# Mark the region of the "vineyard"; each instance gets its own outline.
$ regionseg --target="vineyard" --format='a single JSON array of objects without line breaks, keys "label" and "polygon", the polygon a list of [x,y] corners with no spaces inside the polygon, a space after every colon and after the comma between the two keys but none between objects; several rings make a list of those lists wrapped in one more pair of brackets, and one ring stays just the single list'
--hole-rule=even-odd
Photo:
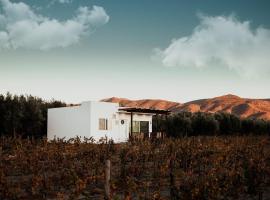
[{"label": "vineyard", "polygon": [[50,142],[42,140],[2,137],[0,141],[0,199],[105,199],[105,164],[108,159],[111,163],[110,172],[110,199],[270,199],[270,141],[268,136],[246,136],[236,137],[193,137],[152,141],[143,141],[121,144],[115,144],[110,141],[104,140],[96,144],[90,139],[85,139],[83,143],[78,139],[74,139],[67,142],[61,140]]}]

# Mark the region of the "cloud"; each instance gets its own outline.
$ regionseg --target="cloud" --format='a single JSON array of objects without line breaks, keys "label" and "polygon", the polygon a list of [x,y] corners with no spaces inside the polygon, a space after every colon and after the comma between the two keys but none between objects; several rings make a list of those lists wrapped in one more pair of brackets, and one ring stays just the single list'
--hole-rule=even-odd
[{"label": "cloud", "polygon": [[84,35],[88,35],[98,27],[104,25],[109,21],[109,17],[103,7],[95,6],[91,9],[87,7],[79,7],[74,17],[64,21],[60,21],[56,19],[51,19],[35,13],[27,4],[21,2],[19,3],[13,3],[8,0],[0,0],[0,3],[3,7],[3,13],[0,17],[0,49],[10,48],[11,49],[23,48],[32,49],[47,50],[59,47],[67,47],[71,45],[77,44]]},{"label": "cloud", "polygon": [[4,32],[0,31],[0,49],[3,48],[9,48],[8,36],[6,32]]},{"label": "cloud", "polygon": [[71,3],[73,1],[71,0],[58,0],[58,2],[63,4],[67,3]]},{"label": "cloud", "polygon": [[51,0],[47,6],[47,8],[51,8],[50,7],[57,3],[62,4],[70,4],[74,1],[72,0]]},{"label": "cloud", "polygon": [[270,61],[269,57],[270,53],[270,30],[262,27],[259,27],[254,30],[251,29],[249,21],[240,22],[235,16],[219,16],[215,17],[207,16],[199,16],[200,20],[200,24],[194,29],[191,35],[172,40],[170,45],[166,48],[162,50],[160,49],[155,49],[155,54],[158,55],[164,66],[187,67],[201,68],[214,67],[226,67],[237,72],[241,75],[247,77],[259,76],[261,74],[270,72]]}]

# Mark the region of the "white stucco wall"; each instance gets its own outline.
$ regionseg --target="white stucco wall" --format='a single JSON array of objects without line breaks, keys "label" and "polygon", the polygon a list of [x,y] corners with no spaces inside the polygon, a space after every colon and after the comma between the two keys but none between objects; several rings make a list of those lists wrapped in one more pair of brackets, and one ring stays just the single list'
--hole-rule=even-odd
[{"label": "white stucco wall", "polygon": [[[99,102],[91,101],[87,101],[89,102],[84,102],[79,106],[59,108],[48,109],[48,129],[47,136],[49,140],[56,138],[63,138],[67,139],[72,138],[77,136],[91,138],[89,137],[93,137],[97,142],[100,138],[107,136],[108,139],[112,139],[116,142],[124,142],[128,140],[129,135],[130,117],[130,113],[122,112],[118,111],[119,107],[118,103]],[[133,113],[133,121],[149,121],[149,132],[152,132],[152,115],[148,114],[139,114]],[[99,130],[99,118],[104,118],[108,120],[108,130]],[[121,124],[121,120],[125,120],[125,124]]]},{"label": "white stucco wall", "polygon": [[[126,138],[122,135],[118,133],[117,128],[115,124],[116,116],[117,118],[117,112],[120,104],[116,103],[100,102],[96,102],[92,101],[91,104],[90,114],[91,116],[91,135],[95,140],[99,140],[102,137],[108,136],[108,139],[112,139],[116,142],[122,142],[126,140]],[[108,120],[108,130],[99,130],[99,120],[100,118],[104,118]]]},{"label": "white stucco wall", "polygon": [[48,109],[48,117],[47,136],[49,140],[51,140],[55,138],[63,138],[68,139],[73,138],[77,136],[81,136],[83,138],[84,136],[89,138],[90,136],[90,125],[91,127],[90,118],[90,103],[86,103],[79,106],[69,107],[58,108]]}]

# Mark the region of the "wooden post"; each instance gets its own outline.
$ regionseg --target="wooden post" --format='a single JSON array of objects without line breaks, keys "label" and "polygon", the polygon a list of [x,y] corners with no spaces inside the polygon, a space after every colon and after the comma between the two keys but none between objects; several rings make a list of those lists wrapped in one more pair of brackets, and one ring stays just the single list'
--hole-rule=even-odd
[{"label": "wooden post", "polygon": [[172,146],[170,148],[170,154],[171,156],[169,164],[169,170],[170,186],[170,199],[172,200],[176,200],[180,199],[175,182],[174,167],[174,165],[175,155],[173,155],[174,153]]},{"label": "wooden post", "polygon": [[105,199],[108,200],[110,199],[110,178],[111,166],[111,162],[110,160],[106,160],[105,167]]},{"label": "wooden post", "polygon": [[166,127],[165,134],[168,136],[169,135],[168,130],[169,130],[168,125],[168,114],[167,112],[165,116],[166,122]]},{"label": "wooden post", "polygon": [[170,199],[174,199],[175,192],[174,189],[174,184],[175,186],[174,182],[173,169],[173,162],[171,157],[170,159],[169,166],[169,170],[170,184]]},{"label": "wooden post", "polygon": [[130,121],[131,125],[130,135],[130,139],[134,139],[132,138],[133,136],[133,112],[131,112],[131,123]]}]

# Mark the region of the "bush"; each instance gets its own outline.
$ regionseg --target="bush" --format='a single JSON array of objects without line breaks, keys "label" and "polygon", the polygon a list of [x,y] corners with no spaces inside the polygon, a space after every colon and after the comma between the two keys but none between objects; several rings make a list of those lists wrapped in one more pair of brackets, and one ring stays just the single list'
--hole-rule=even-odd
[{"label": "bush", "polygon": [[183,112],[183,113],[169,115],[168,117],[161,116],[157,116],[153,117],[153,132],[166,132],[169,137],[174,137],[176,138],[186,136],[209,135],[250,135],[248,134],[261,135],[270,134],[270,122],[265,120],[257,119],[241,119],[235,115],[227,113],[217,113],[213,114],[200,112],[196,113]]},{"label": "bush", "polygon": [[39,98],[31,96],[23,96],[11,95],[9,92],[5,95],[0,95],[0,136],[7,135],[19,135],[23,137],[36,137],[40,138],[46,135],[47,131],[47,109],[54,107],[62,107],[67,105],[62,102],[53,100],[49,102],[47,102]]}]

